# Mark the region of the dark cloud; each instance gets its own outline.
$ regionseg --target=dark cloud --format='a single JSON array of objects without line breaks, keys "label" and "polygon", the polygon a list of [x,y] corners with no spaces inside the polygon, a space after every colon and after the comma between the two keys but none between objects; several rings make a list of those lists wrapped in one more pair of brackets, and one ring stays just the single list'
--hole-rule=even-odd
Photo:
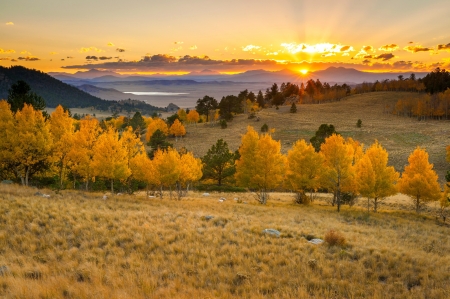
[{"label": "dark cloud", "polygon": [[12,62],[17,62],[17,60],[15,59],[11,59]]},{"label": "dark cloud", "polygon": [[344,46],[340,48],[340,51],[343,52],[347,51],[352,47],[350,46]]},{"label": "dark cloud", "polygon": [[86,58],[84,59],[89,60],[96,60],[97,62],[98,58],[97,56],[86,56]]},{"label": "dark cloud", "polygon": [[4,58],[0,57],[0,61],[3,60],[10,60],[10,58],[6,57]]},{"label": "dark cloud", "polygon": [[434,50],[433,48],[423,47],[419,45],[415,45],[417,46],[409,46],[402,48],[405,50],[412,53],[423,52],[433,51]]},{"label": "dark cloud", "polygon": [[365,46],[361,49],[366,52],[373,51],[373,47],[371,46]]},{"label": "dark cloud", "polygon": [[361,62],[364,64],[369,64],[371,61],[367,59],[366,58],[365,60]]},{"label": "dark cloud", "polygon": [[386,45],[385,45],[379,48],[379,50],[386,51],[393,51],[398,49],[399,48],[397,44],[388,44]]},{"label": "dark cloud", "polygon": [[36,61],[40,60],[39,58],[31,56],[28,56],[24,57],[18,57],[18,60],[29,61]]},{"label": "dark cloud", "polygon": [[436,47],[438,47],[438,50],[450,50],[450,43],[446,44],[447,45],[443,44],[440,44]]},{"label": "dark cloud", "polygon": [[113,58],[111,57],[102,56],[97,58],[100,60],[109,60]]},{"label": "dark cloud", "polygon": [[390,60],[391,59],[395,57],[396,56],[391,53],[384,53],[386,54],[381,54],[374,57],[372,58],[377,59],[382,59],[384,61]]},{"label": "dark cloud", "polygon": [[375,56],[373,55],[368,54],[370,55],[364,55],[363,58],[366,59],[371,59],[375,58]]},{"label": "dark cloud", "polygon": [[65,58],[69,59],[73,59],[73,57],[72,56],[68,56]]},{"label": "dark cloud", "polygon": [[116,51],[119,52],[125,52],[125,49],[119,48],[117,48]]},{"label": "dark cloud", "polygon": [[64,57],[62,60],[61,58],[61,61],[65,61]]},{"label": "dark cloud", "polygon": [[392,64],[393,67],[397,69],[410,69],[414,66],[413,62],[409,61],[397,61]]}]

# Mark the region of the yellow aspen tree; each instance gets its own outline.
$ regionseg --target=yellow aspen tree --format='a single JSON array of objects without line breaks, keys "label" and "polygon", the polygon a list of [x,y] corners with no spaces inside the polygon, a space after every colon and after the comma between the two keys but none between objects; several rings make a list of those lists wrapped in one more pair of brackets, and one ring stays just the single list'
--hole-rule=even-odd
[{"label": "yellow aspen tree", "polygon": [[[395,185],[399,177],[399,173],[395,171],[394,167],[388,165],[388,153],[377,141],[367,149],[363,157],[368,159],[373,170],[374,176],[372,179],[373,189],[365,194],[360,191],[361,195],[372,198],[374,212],[377,212],[378,204],[387,197],[397,193],[397,189]],[[359,182],[357,183],[361,184],[362,179],[361,175],[357,175]],[[359,172],[357,169],[357,174],[361,174],[363,170],[359,169]]]},{"label": "yellow aspen tree", "polygon": [[375,197],[375,185],[376,175],[371,162],[370,158],[365,154],[358,162],[355,166],[356,178],[357,185],[360,195],[367,198],[367,208],[368,214],[370,211],[370,199]]},{"label": "yellow aspen tree", "polygon": [[305,140],[299,140],[294,145],[292,149],[288,151],[286,170],[286,175],[288,186],[297,193],[296,199],[297,203],[306,203],[307,200],[305,195],[305,191],[309,190],[311,193],[310,201],[312,198],[312,192],[316,189],[320,187],[320,180],[323,174],[323,167],[324,159],[322,153],[317,153],[312,145],[306,143]]},{"label": "yellow aspen tree", "polygon": [[189,185],[193,182],[200,180],[203,174],[202,171],[202,163],[201,159],[195,158],[191,152],[189,152],[184,154],[180,155],[179,165],[180,169],[180,174],[179,179],[177,185],[178,199],[180,200],[182,193],[182,188],[185,188],[187,194],[189,190]]},{"label": "yellow aspen tree", "polygon": [[[128,167],[131,171],[131,174],[128,179],[128,187],[131,188],[131,179],[137,179],[131,165],[133,158],[140,154],[146,154],[144,145],[141,140],[140,136],[136,134],[131,126],[129,126],[121,133],[120,139],[122,143],[126,150],[127,154]],[[144,181],[146,180],[141,180]]]},{"label": "yellow aspen tree", "polygon": [[262,204],[266,204],[269,196],[268,191],[274,188],[279,187],[283,180],[284,176],[284,170],[286,162],[286,158],[281,153],[281,144],[273,139],[269,134],[265,134],[259,137],[252,127],[248,127],[248,131],[242,138],[242,143],[239,151],[241,156],[237,163],[236,174],[236,178],[239,184],[246,187],[258,189],[258,201]]},{"label": "yellow aspen tree", "polygon": [[13,160],[14,149],[14,145],[13,140],[15,136],[15,122],[13,114],[11,110],[10,111],[10,106],[6,100],[1,100],[0,103],[0,171],[1,169],[0,175],[3,174],[2,176],[6,178],[7,177],[9,178],[12,173],[12,171],[19,162]]},{"label": "yellow aspen tree", "polygon": [[17,112],[15,115],[15,125],[13,139],[14,152],[12,158],[15,161],[19,163],[15,168],[16,175],[21,178],[22,184],[28,186],[30,177],[37,172],[45,169],[50,165],[53,145],[53,140],[49,130],[49,126],[42,114],[42,112],[34,109],[31,105],[25,104],[22,110]]},{"label": "yellow aspen tree", "polygon": [[161,119],[157,118],[156,118],[148,125],[146,135],[146,140],[147,142],[151,140],[150,139],[155,131],[159,129],[160,131],[164,133],[165,136],[167,136],[169,132],[167,124]]},{"label": "yellow aspen tree", "polygon": [[324,140],[326,141],[321,146],[321,151],[324,156],[325,162],[324,164],[327,168],[326,174],[323,176],[325,185],[334,191],[334,196],[337,207],[337,211],[340,212],[341,200],[341,191],[352,191],[354,184],[354,171],[353,167],[354,153],[354,149],[352,145],[346,143],[343,137],[339,135],[334,134]]},{"label": "yellow aspen tree", "polygon": [[60,181],[59,184],[61,189],[63,186],[64,179],[66,175],[66,171],[68,168],[70,160],[69,159],[69,154],[71,150],[73,143],[74,130],[73,119],[69,115],[67,111],[65,112],[61,105],[59,105],[51,115],[49,122],[50,126],[50,133],[52,134],[54,142],[53,145],[53,152]]},{"label": "yellow aspen tree", "polygon": [[177,140],[177,138],[180,137],[184,136],[186,133],[185,127],[182,124],[177,118],[172,125],[169,130],[170,134],[173,134],[176,138],[176,142]]},{"label": "yellow aspen tree", "polygon": [[449,144],[446,148],[446,160],[449,164],[450,162],[450,146]]},{"label": "yellow aspen tree", "polygon": [[188,114],[187,115],[187,122],[190,123],[197,123],[199,121],[200,117],[199,113],[195,110],[190,110]]},{"label": "yellow aspen tree", "polygon": [[114,193],[114,180],[126,180],[131,173],[128,163],[128,154],[127,149],[119,138],[119,134],[114,128],[110,127],[107,131],[100,135],[93,149],[94,153],[92,163],[92,167],[94,175],[110,180],[111,184],[111,193]]},{"label": "yellow aspen tree", "polygon": [[405,168],[397,184],[399,192],[410,196],[412,199],[417,213],[419,213],[421,208],[425,202],[439,199],[441,190],[438,181],[438,177],[436,173],[433,169],[433,164],[429,164],[429,157],[427,152],[419,147],[417,147],[408,158],[409,164],[405,166]]},{"label": "yellow aspen tree", "polygon": [[187,121],[187,114],[185,110],[181,108],[177,111],[177,113],[179,117],[180,121],[185,122]]},{"label": "yellow aspen tree", "polygon": [[180,170],[179,155],[175,148],[169,148],[165,151],[157,150],[152,161],[153,169],[154,170],[152,179],[160,188],[160,197],[162,200],[163,192],[163,187],[170,188],[170,199],[172,195],[171,188],[179,179],[181,171]]},{"label": "yellow aspen tree", "polygon": [[[98,120],[94,118],[91,118],[89,115],[80,121],[80,128],[74,135],[72,148],[69,154],[70,166],[74,175],[79,175],[85,182],[87,191],[89,188],[89,183],[92,178],[92,170],[91,165],[94,154],[94,146],[101,131]],[[76,180],[74,176],[74,185]]]}]

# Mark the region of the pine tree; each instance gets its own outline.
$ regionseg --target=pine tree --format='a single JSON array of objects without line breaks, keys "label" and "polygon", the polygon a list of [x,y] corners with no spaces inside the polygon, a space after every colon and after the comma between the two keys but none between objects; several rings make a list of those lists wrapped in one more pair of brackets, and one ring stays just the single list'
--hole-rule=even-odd
[{"label": "pine tree", "polygon": [[408,159],[409,164],[405,166],[404,171],[398,183],[398,189],[400,192],[410,196],[414,203],[417,214],[425,202],[439,199],[440,195],[440,187],[438,181],[438,177],[436,173],[433,169],[433,165],[428,162],[428,153],[419,147],[417,147],[411,154]]},{"label": "pine tree", "polygon": [[227,142],[223,141],[223,139],[219,139],[208,151],[206,155],[202,158],[203,166],[203,173],[204,179],[212,179],[216,181],[218,186],[221,186],[224,180],[229,177],[233,175],[236,171],[234,160],[235,156],[229,149]]},{"label": "pine tree", "polygon": [[290,110],[290,113],[296,113],[297,112],[297,108],[295,103],[292,103]]}]

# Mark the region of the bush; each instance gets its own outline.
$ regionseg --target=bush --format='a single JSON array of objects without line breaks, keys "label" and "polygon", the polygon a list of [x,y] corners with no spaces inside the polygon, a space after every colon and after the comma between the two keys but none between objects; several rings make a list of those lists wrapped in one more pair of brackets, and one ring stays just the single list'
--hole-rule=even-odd
[{"label": "bush", "polygon": [[346,244],[346,240],[343,234],[338,231],[333,230],[329,230],[326,234],[324,238],[325,240],[325,242],[327,242],[329,246],[343,246]]},{"label": "bush", "polygon": [[268,132],[269,129],[267,124],[264,124],[261,128],[261,132]]},{"label": "bush", "polygon": [[297,112],[297,108],[295,103],[292,103],[290,110],[290,113],[296,113]]},{"label": "bush", "polygon": [[227,127],[227,121],[223,119],[224,120],[220,120],[220,125],[222,129],[228,128]]},{"label": "bush", "polygon": [[360,120],[359,118],[356,124],[357,127],[360,128],[361,128],[362,124],[361,118]]}]

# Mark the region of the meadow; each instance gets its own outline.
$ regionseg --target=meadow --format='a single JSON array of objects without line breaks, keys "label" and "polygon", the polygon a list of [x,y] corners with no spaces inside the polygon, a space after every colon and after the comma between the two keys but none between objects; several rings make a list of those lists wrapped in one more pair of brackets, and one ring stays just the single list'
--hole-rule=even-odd
[{"label": "meadow", "polygon": [[[0,297],[5,298],[276,298],[450,298],[450,242],[448,236],[449,226],[440,225],[431,217],[406,211],[381,209],[380,213],[367,215],[364,209],[346,207],[339,214],[320,197],[310,206],[293,205],[290,193],[274,193],[264,207],[256,202],[251,193],[231,194],[212,193],[208,196],[193,192],[181,201],[149,198],[144,194],[113,196],[103,201],[102,194],[66,190],[58,193],[48,190],[38,190],[44,194],[50,194],[48,199],[36,195],[37,189],[0,184]],[[316,245],[307,242],[313,238],[324,238],[331,229],[342,235],[344,243],[332,246],[327,243]],[[269,228],[279,230],[280,237],[268,235],[262,231]],[[228,199],[223,202],[217,201],[222,196]]]},{"label": "meadow", "polygon": [[[176,148],[185,147],[199,157],[203,156],[207,151],[219,138],[223,138],[228,144],[231,150],[237,150],[241,143],[241,135],[245,134],[247,125],[252,125],[258,132],[264,123],[276,130],[272,135],[273,139],[281,141],[282,152],[286,153],[298,139],[304,139],[308,142],[321,124],[333,124],[338,132],[345,137],[351,137],[368,147],[377,139],[389,154],[389,163],[399,172],[403,171],[409,155],[418,146],[427,150],[441,183],[445,182],[445,175],[448,169],[448,164],[445,160],[445,147],[450,144],[450,120],[433,120],[419,121],[415,118],[396,116],[390,113],[392,106],[401,98],[416,96],[416,93],[402,92],[375,92],[349,96],[337,102],[319,104],[297,105],[297,113],[289,113],[290,106],[280,106],[278,111],[274,108],[264,109],[257,113],[260,120],[248,119],[247,115],[237,115],[228,125],[226,129],[221,129],[218,124],[191,124],[186,127],[187,135],[181,140],[171,141]],[[358,119],[362,119],[362,127],[358,129],[356,125]]]}]

